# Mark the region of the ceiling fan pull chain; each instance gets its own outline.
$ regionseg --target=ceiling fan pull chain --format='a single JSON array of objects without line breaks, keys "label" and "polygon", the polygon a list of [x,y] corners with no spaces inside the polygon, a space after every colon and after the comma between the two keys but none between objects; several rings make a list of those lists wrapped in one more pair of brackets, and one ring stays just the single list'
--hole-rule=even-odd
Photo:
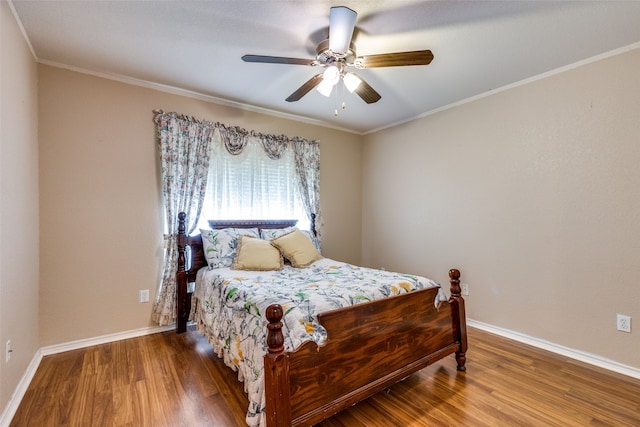
[{"label": "ceiling fan pull chain", "polygon": [[338,98],[339,86],[337,83],[335,86],[335,90],[334,109],[334,116],[338,117]]}]

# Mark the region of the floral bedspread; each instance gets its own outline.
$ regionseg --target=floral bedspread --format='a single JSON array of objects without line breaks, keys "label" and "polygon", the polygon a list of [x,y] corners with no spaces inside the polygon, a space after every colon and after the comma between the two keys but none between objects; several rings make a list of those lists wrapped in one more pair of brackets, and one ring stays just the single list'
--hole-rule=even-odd
[{"label": "floral bedspread", "polygon": [[[244,271],[227,268],[209,269],[205,268],[199,271],[194,294],[194,317],[199,331],[205,335],[225,364],[238,373],[239,380],[243,381],[250,402],[246,420],[249,426],[265,426],[264,380],[263,376],[264,356],[267,352],[265,311],[269,305],[277,303],[283,307],[283,330],[286,351],[293,350],[306,341],[311,340],[321,345],[327,338],[326,330],[316,321],[319,313],[429,287],[441,287],[438,283],[422,277],[360,267],[324,258],[303,269],[286,266],[282,271]],[[441,289],[434,303],[447,299]]]}]

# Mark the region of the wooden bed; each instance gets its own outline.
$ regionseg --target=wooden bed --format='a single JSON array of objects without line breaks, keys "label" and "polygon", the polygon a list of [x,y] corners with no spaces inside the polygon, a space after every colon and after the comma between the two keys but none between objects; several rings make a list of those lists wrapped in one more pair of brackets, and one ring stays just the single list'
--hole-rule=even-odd
[{"label": "wooden bed", "polygon": [[[409,375],[450,354],[455,354],[458,371],[465,371],[467,344],[465,309],[460,287],[460,272],[454,268],[449,271],[451,297],[436,308],[434,304],[438,288],[427,288],[401,295],[326,312],[319,315],[319,321],[327,330],[327,342],[320,347],[310,340],[291,352],[285,351],[282,330],[282,307],[276,304],[269,306],[266,312],[268,353],[264,360],[267,427],[308,426],[315,424],[403,379]],[[185,230],[185,214],[179,213],[177,289],[177,333],[185,332],[191,306],[191,295],[188,291],[188,284],[195,281],[197,271],[207,265],[200,235],[187,237]],[[210,221],[211,228],[286,228],[296,221],[241,221]]]}]

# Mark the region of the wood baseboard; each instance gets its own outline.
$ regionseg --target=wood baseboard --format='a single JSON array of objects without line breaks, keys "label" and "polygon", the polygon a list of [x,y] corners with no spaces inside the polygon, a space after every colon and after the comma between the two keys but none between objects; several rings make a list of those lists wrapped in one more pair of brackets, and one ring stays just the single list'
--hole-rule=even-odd
[{"label": "wood baseboard", "polygon": [[467,319],[468,326],[477,328],[487,332],[507,338],[564,356],[614,372],[622,374],[633,378],[640,379],[640,368],[630,366],[593,354],[566,347],[538,338],[510,330],[480,322],[471,319]]}]

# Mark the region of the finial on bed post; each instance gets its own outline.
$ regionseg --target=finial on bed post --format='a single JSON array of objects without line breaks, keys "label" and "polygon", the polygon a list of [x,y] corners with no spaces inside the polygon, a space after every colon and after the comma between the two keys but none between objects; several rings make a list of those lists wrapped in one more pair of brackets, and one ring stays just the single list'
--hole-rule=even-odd
[{"label": "finial on bed post", "polygon": [[314,236],[317,236],[316,223],[316,215],[315,213],[311,213],[311,222],[310,227],[312,232]]},{"label": "finial on bed post", "polygon": [[176,280],[176,324],[177,332],[179,333],[186,332],[186,327],[189,315],[190,307],[187,307],[187,290],[186,261],[186,227],[185,223],[186,215],[183,211],[178,214],[178,231],[177,238],[178,260]]},{"label": "finial on bed post", "polygon": [[461,296],[460,277],[460,271],[457,269],[452,269],[450,271],[449,269],[450,286],[451,297],[459,297]]},{"label": "finial on bed post", "polygon": [[282,327],[283,325],[281,321],[283,316],[283,308],[278,304],[274,304],[267,307],[266,313],[266,317],[269,322],[267,326],[268,331],[267,338],[267,343],[270,353],[281,353],[284,349],[284,339],[282,331]]},{"label": "finial on bed post", "polygon": [[179,212],[178,217],[178,234],[180,234],[185,235],[186,233],[186,223],[185,225],[186,219],[186,213],[184,212]]},{"label": "finial on bed post", "polygon": [[178,271],[185,271],[186,260],[185,255],[185,250],[186,226],[185,221],[186,217],[186,213],[180,212],[178,215],[178,234],[177,238],[178,254]]},{"label": "finial on bed post", "polygon": [[457,321],[457,334],[460,345],[459,349],[455,354],[457,365],[457,370],[462,371],[466,371],[467,332],[466,329],[466,318],[464,300],[461,295],[460,278],[460,271],[457,269],[452,269],[449,271],[450,285],[450,290],[451,294],[450,301],[454,307],[455,317]]}]

